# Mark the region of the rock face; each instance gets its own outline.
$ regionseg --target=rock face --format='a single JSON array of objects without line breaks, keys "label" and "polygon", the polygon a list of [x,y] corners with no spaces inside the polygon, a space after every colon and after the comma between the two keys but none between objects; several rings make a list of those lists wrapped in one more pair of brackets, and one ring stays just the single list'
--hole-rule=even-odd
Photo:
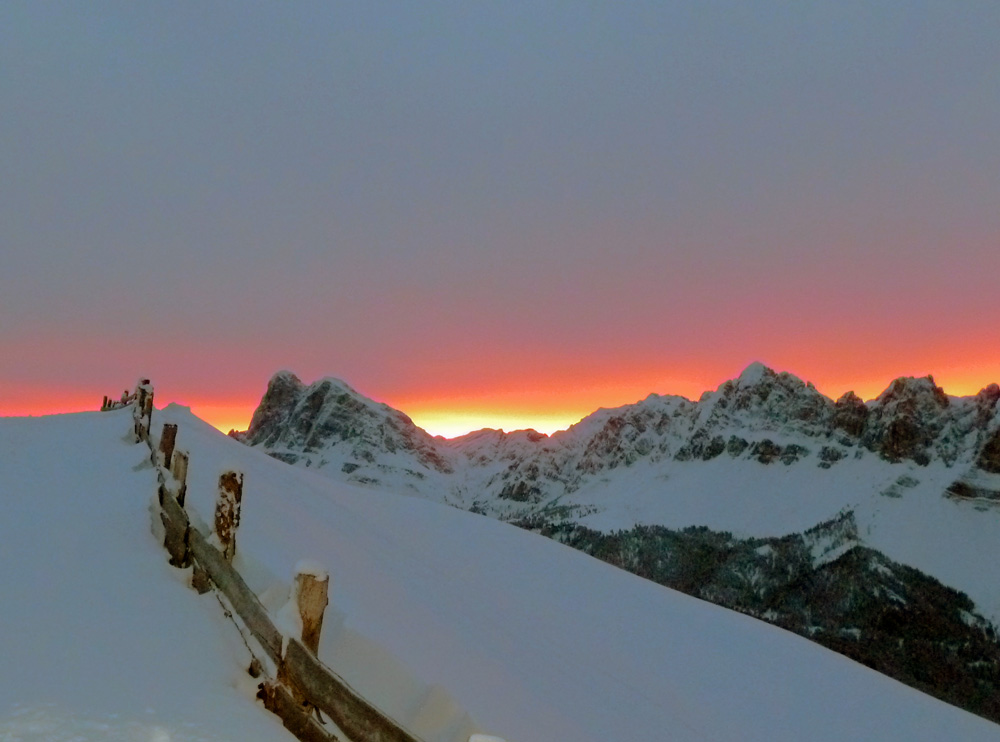
[{"label": "rock face", "polygon": [[836,401],[832,423],[835,428],[844,432],[848,440],[859,439],[864,431],[869,415],[869,410],[861,398],[852,392],[847,392]]},{"label": "rock face", "polygon": [[403,413],[363,397],[342,381],[327,378],[307,387],[293,374],[284,370],[273,377],[247,431],[239,436],[245,444],[262,447],[274,456],[290,463],[302,462],[310,466],[325,466],[336,459],[344,473],[349,474],[366,465],[377,466],[377,460],[386,456],[409,459],[415,467],[449,475],[453,471],[438,449],[438,442],[417,426]]},{"label": "rock face", "polygon": [[342,381],[328,378],[306,386],[289,371],[274,375],[247,431],[236,437],[287,462],[319,468],[353,483],[394,487],[509,519],[554,505],[560,498],[588,484],[643,462],[654,466],[663,461],[695,462],[731,458],[748,466],[813,466],[828,470],[846,460],[875,456],[890,463],[911,462],[924,467],[934,461],[1000,473],[1000,390],[994,384],[972,398],[949,398],[931,377],[896,379],[878,398],[866,403],[850,391],[835,402],[795,376],[755,364],[695,402],[680,397],[652,395],[634,405],[599,410],[566,430],[547,437],[534,431],[502,432],[488,429],[450,440],[430,436],[399,411],[361,396]]},{"label": "rock face", "polygon": [[[942,431],[951,421],[947,413],[950,401],[941,388],[935,385],[932,376],[920,379],[897,379],[877,399],[861,435],[862,442],[870,449],[878,452],[888,461],[897,462],[909,459],[923,465],[928,464],[933,453],[930,449],[941,436]],[[944,451],[938,451],[944,457]]]},{"label": "rock face", "polygon": [[976,462],[979,468],[989,473],[1000,474],[1000,429],[996,429],[990,436],[981,450]]}]

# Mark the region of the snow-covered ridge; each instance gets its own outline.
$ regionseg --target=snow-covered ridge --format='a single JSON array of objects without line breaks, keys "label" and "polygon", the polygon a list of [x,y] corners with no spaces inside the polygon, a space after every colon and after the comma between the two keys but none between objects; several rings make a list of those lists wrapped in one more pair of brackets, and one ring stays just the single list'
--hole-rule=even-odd
[{"label": "snow-covered ridge", "polygon": [[566,430],[547,436],[531,431],[480,431],[450,440],[429,436],[403,413],[364,397],[340,380],[326,378],[307,386],[289,372],[275,374],[242,440],[288,462],[324,469],[351,482],[396,488],[465,505],[504,502],[536,504],[574,492],[613,470],[642,462],[705,461],[723,457],[761,464],[798,464],[830,469],[846,460],[873,456],[891,463],[910,462],[925,466],[937,461],[948,467],[972,467],[977,461],[1000,462],[1000,419],[997,405],[1000,389],[994,384],[970,398],[949,397],[929,378],[899,378],[868,404],[849,392],[835,402],[790,373],[777,373],[758,363],[695,402],[680,397],[652,395],[632,405],[597,411]]}]

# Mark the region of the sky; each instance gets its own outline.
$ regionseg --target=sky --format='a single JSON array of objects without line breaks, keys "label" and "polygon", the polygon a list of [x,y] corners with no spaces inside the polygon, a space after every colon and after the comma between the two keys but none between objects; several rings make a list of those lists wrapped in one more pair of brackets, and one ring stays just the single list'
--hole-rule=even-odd
[{"label": "sky", "polygon": [[756,361],[797,374],[833,398],[850,389],[873,398],[897,376],[931,374],[951,394],[969,394],[1000,378],[1000,5],[995,0],[809,3],[732,1],[427,3],[269,2],[11,2],[0,12],[0,416],[90,410],[144,376],[153,379],[159,404],[179,402],[222,429],[245,427],[273,372],[289,368],[307,382],[330,375],[402,410],[431,432],[451,435],[482,427],[559,429],[598,408],[631,403],[653,392],[697,397]]}]

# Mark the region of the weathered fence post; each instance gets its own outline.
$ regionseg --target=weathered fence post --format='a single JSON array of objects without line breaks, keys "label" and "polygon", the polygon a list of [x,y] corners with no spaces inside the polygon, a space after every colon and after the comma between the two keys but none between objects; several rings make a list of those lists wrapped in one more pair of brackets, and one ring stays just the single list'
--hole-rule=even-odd
[{"label": "weathered fence post", "polygon": [[[296,565],[291,594],[289,600],[279,613],[279,620],[283,624],[281,629],[286,636],[300,640],[305,648],[315,657],[318,653],[319,643],[325,609],[328,603],[329,574],[320,564],[309,560],[302,560]],[[293,669],[293,663],[287,662],[284,653],[278,668],[277,680],[288,688],[296,702],[311,709],[311,707],[302,691],[298,672],[302,668]]]},{"label": "weathered fence post", "polygon": [[219,490],[215,513],[215,532],[220,544],[220,549],[226,561],[231,563],[236,552],[235,534],[239,524],[242,495],[243,474],[233,471],[228,471],[221,475],[219,481]]},{"label": "weathered fence post", "polygon": [[174,478],[178,483],[178,490],[176,496],[178,503],[183,507],[185,502],[187,485],[186,480],[187,476],[189,459],[187,453],[176,449],[173,454],[171,463],[170,470]]},{"label": "weathered fence post", "polygon": [[296,567],[294,590],[299,614],[302,624],[301,641],[313,654],[317,655],[325,608],[328,603],[329,573],[314,561],[302,560]]},{"label": "weathered fence post", "polygon": [[[148,387],[148,392],[145,396],[144,403],[142,407],[142,415],[145,419],[145,430],[148,438],[151,426],[151,415],[153,407],[153,391],[152,387]],[[146,384],[148,385],[149,381],[145,380]]]},{"label": "weathered fence post", "polygon": [[169,471],[171,468],[171,461],[175,446],[177,431],[177,424],[164,423],[161,435],[159,447],[158,461],[154,462]]},{"label": "weathered fence post", "polygon": [[136,399],[133,414],[137,442],[148,441],[151,420],[151,414],[153,406],[153,390],[148,379],[141,379],[136,389]]},{"label": "weathered fence post", "polygon": [[140,404],[140,400],[144,396],[139,393],[137,386],[137,398],[132,410],[132,413],[134,425],[134,431],[137,443],[143,442],[144,439],[142,427],[142,421]]},{"label": "weathered fence post", "polygon": [[102,407],[101,405],[101,411],[105,411],[108,410],[109,406],[109,399],[105,394],[103,397]]}]

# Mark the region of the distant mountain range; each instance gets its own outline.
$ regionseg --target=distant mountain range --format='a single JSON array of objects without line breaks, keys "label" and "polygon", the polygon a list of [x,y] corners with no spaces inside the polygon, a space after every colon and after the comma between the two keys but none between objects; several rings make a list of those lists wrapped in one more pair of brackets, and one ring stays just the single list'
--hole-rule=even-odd
[{"label": "distant mountain range", "polygon": [[834,402],[797,377],[755,364],[695,402],[679,397],[652,394],[641,402],[613,409],[601,409],[566,430],[548,436],[529,430],[507,433],[489,428],[450,440],[428,435],[401,412],[363,397],[342,381],[327,378],[307,386],[291,373],[279,372],[273,378],[242,440],[288,462],[322,469],[357,484],[391,487],[511,519],[546,510],[554,504],[571,505],[572,494],[640,463],[668,469],[673,462],[706,461],[722,458],[757,464],[830,468],[871,457],[887,463],[926,466],[936,462],[956,473],[949,489],[954,496],[1000,501],[1000,388],[994,383],[973,397],[951,398],[929,378],[899,378],[868,404],[850,392]]},{"label": "distant mountain range", "polygon": [[1000,651],[994,626],[1000,619],[1000,582],[990,568],[1000,540],[1000,388],[994,383],[973,397],[950,397],[929,378],[899,378],[869,403],[848,392],[835,402],[793,375],[754,364],[697,401],[653,394],[634,405],[599,410],[568,429],[548,436],[530,430],[507,433],[487,429],[449,440],[428,435],[403,413],[364,397],[332,377],[307,385],[287,371],[274,375],[247,431],[233,436],[293,465],[314,468],[335,479],[377,489],[415,495],[518,524],[648,578],[788,628],[946,700],[1000,722]]}]

